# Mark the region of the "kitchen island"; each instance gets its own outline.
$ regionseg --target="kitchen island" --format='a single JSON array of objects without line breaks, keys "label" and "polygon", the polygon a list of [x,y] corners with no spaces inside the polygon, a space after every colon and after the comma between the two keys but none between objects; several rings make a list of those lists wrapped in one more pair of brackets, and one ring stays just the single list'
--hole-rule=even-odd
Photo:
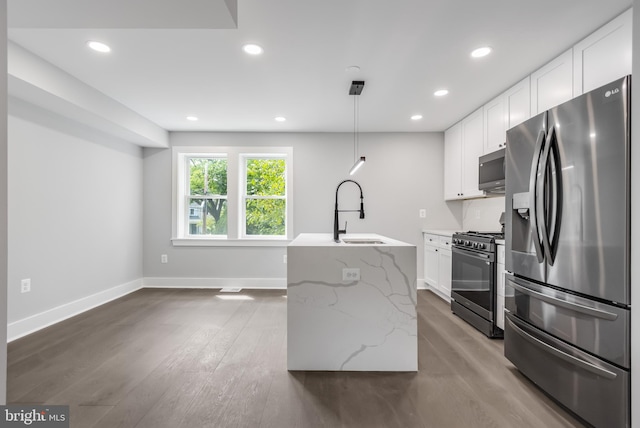
[{"label": "kitchen island", "polygon": [[417,371],[416,260],[416,246],[378,235],[368,234],[354,234],[342,235],[340,244],[333,241],[332,234],[300,234],[287,248],[287,324],[288,358],[287,365],[289,370],[366,371]]}]

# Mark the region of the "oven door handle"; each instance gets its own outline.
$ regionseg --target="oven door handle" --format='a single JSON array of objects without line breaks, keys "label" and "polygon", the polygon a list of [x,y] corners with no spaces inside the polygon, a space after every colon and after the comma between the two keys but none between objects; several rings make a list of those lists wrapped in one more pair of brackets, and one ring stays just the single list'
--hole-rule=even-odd
[{"label": "oven door handle", "polygon": [[486,254],[478,253],[473,252],[460,249],[456,247],[452,247],[452,252],[455,253],[469,257],[490,262],[494,262],[490,254]]},{"label": "oven door handle", "polygon": [[610,371],[573,356],[554,347],[531,335],[518,326],[509,316],[505,319],[510,325],[512,327],[513,331],[532,344],[547,351],[549,353],[575,366],[580,367],[589,372],[610,380],[616,379],[617,375],[616,373]]}]

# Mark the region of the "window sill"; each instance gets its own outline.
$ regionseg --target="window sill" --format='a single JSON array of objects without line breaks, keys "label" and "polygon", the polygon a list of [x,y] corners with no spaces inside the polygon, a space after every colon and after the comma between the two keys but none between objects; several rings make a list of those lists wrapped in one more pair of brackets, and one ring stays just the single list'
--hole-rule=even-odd
[{"label": "window sill", "polygon": [[173,247],[286,247],[292,241],[289,239],[221,239],[199,238],[173,238],[171,239]]}]

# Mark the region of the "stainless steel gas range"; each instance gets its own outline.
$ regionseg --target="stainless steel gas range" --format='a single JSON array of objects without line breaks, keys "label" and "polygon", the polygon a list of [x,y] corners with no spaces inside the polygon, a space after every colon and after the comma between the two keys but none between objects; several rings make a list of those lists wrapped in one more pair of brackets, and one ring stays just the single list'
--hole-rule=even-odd
[{"label": "stainless steel gas range", "polygon": [[452,260],[451,307],[453,313],[466,321],[490,338],[503,338],[503,332],[496,324],[496,293],[497,283],[496,260],[496,248],[495,239],[503,239],[503,234],[498,232],[461,232],[453,235]]}]

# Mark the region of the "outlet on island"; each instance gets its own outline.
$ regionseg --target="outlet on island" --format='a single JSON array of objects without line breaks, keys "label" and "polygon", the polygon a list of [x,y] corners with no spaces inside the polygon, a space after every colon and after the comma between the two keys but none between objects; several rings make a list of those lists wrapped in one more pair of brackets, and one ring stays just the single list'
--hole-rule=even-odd
[{"label": "outlet on island", "polygon": [[359,281],[360,279],[360,269],[358,268],[343,268],[342,273],[342,280],[345,281]]}]

